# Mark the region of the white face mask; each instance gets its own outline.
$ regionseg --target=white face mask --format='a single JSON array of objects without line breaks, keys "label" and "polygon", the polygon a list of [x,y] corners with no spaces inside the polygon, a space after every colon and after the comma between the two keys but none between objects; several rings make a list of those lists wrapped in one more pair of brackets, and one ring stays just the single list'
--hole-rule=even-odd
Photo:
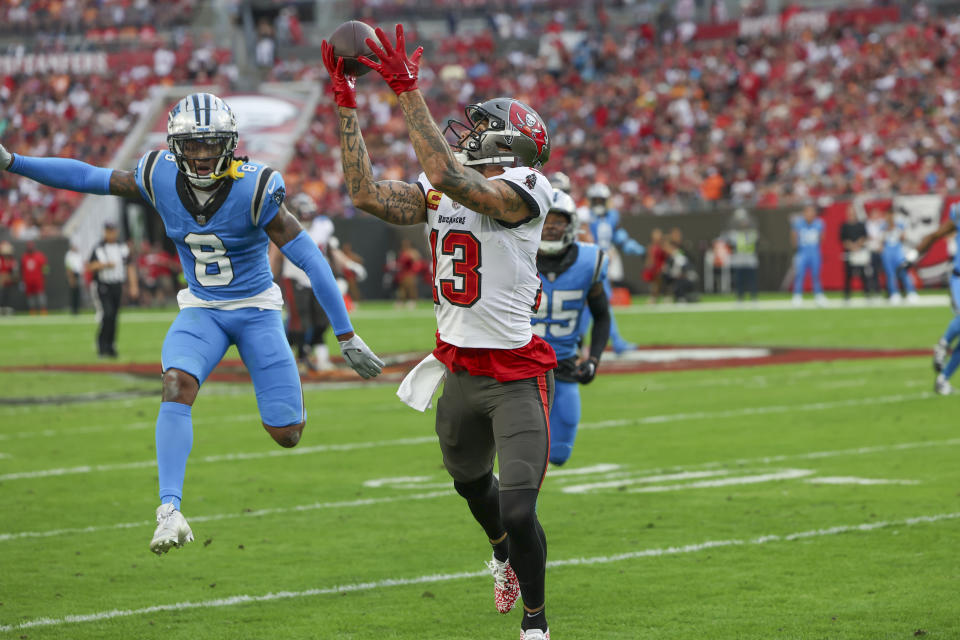
[{"label": "white face mask", "polygon": [[591,205],[590,209],[593,214],[597,216],[601,216],[606,214],[608,208],[603,204],[597,203]]},{"label": "white face mask", "polygon": [[565,247],[564,241],[560,240],[553,241],[541,240],[539,247],[539,252],[544,255],[555,255],[560,253]]}]

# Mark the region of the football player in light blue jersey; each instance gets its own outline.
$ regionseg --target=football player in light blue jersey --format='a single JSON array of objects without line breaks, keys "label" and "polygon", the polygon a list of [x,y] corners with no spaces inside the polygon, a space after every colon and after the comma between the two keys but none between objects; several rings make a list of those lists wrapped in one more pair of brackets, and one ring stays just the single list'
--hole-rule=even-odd
[{"label": "football player in light blue jersey", "polygon": [[[563,465],[571,455],[581,411],[579,385],[593,381],[602,354],[609,339],[611,318],[608,299],[603,287],[607,269],[608,256],[596,245],[575,241],[579,226],[572,197],[555,188],[552,205],[544,224],[536,263],[543,285],[541,302],[532,323],[534,332],[548,342],[556,353],[558,364],[555,374],[555,397],[550,413],[551,434],[549,460],[556,465]],[[589,358],[579,363],[577,354],[580,318],[587,307],[593,318]]]},{"label": "football player in light blue jersey", "polygon": [[[960,302],[960,250],[954,256],[954,264],[949,281],[951,305],[955,314],[947,327],[945,332],[933,349],[933,367],[936,374],[934,389],[936,393],[943,395],[953,394],[953,388],[949,380],[960,366]],[[905,270],[919,261],[920,257],[930,249],[936,241],[956,232],[960,227],[960,203],[954,203],[949,210],[948,217],[937,230],[923,238],[915,250],[904,251],[905,259],[901,268]]]},{"label": "football player in light blue jersey", "polygon": [[908,302],[915,302],[917,298],[916,289],[906,269],[902,266],[905,261],[905,252],[903,244],[907,224],[902,220],[898,220],[892,208],[884,212],[884,219],[881,225],[884,243],[881,256],[885,274],[889,297],[889,301],[893,304],[900,304],[902,300],[899,283],[903,286]]},{"label": "football player in light blue jersey", "polygon": [[29,157],[10,153],[0,145],[0,167],[49,186],[85,193],[119,196],[147,204],[160,214],[168,236],[176,245],[188,285],[178,296],[180,311],[167,333],[162,349],[162,400],[155,430],[161,505],[157,509],[157,526],[149,548],[159,554],[193,540],[193,533],[180,511],[185,469],[193,438],[191,410],[200,387],[231,345],[236,345],[253,381],[262,425],[279,445],[291,448],[298,443],[306,418],[297,366],[286,339],[281,318],[282,299],[268,264],[267,244],[272,240],[288,258],[308,274],[315,293],[331,321],[346,362],[365,379],[379,374],[383,364],[354,332],[333,274],[323,255],[284,206],[284,183],[281,174],[266,166],[233,157],[238,143],[237,121],[229,106],[213,94],[199,93],[182,98],[168,115],[168,151],[150,151],[141,158],[135,171],[110,170],[70,159]]},{"label": "football player in light blue jersey", "polygon": [[824,305],[826,300],[823,291],[821,280],[821,242],[824,234],[825,226],[824,221],[817,216],[817,208],[811,204],[804,207],[802,216],[793,220],[791,224],[792,234],[792,242],[796,250],[794,265],[795,277],[793,291],[793,303],[797,305],[801,304],[804,282],[806,274],[809,270],[815,296],[815,300],[818,305]]},{"label": "football player in light blue jersey", "polygon": [[[630,237],[627,231],[620,226],[620,212],[616,209],[609,207],[611,192],[606,184],[597,181],[585,191],[588,202],[589,220],[588,224],[593,240],[601,250],[605,252],[613,265],[610,269],[611,273],[603,278],[603,288],[609,300],[612,294],[611,276],[615,281],[621,278],[623,269],[618,250],[625,255],[642,256],[646,251],[642,244]],[[613,348],[618,355],[637,346],[620,336],[614,315],[610,312],[610,336]],[[585,335],[590,323],[590,310],[582,316],[580,330],[581,335]]]}]

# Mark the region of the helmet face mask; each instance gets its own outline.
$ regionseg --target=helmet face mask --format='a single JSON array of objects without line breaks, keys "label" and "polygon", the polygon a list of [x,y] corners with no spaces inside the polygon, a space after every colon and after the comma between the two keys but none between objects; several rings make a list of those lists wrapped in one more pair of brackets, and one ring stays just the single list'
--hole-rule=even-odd
[{"label": "helmet face mask", "polygon": [[238,141],[236,118],[232,111],[221,99],[211,94],[190,94],[177,103],[168,117],[168,146],[175,159],[178,168],[194,186],[208,187],[229,168],[233,160]]},{"label": "helmet face mask", "polygon": [[550,144],[545,124],[538,114],[519,101],[509,98],[497,98],[478,104],[469,105],[464,109],[468,124],[451,119],[444,130],[445,137],[449,131],[456,140],[451,142],[451,146],[465,166],[474,166],[487,164],[512,167],[523,166],[539,169],[548,159],[550,154]]},{"label": "helmet face mask", "polygon": [[576,240],[579,224],[575,203],[569,195],[558,189],[554,189],[552,203],[543,227],[539,251],[542,255],[557,255],[562,253]]}]

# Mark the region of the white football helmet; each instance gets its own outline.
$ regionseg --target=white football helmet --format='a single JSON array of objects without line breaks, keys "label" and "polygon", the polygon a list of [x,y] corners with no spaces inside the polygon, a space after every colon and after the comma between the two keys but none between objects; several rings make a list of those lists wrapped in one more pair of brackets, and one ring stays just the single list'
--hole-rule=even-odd
[{"label": "white football helmet", "polygon": [[[167,127],[167,143],[175,158],[178,169],[195,185],[201,187],[209,186],[232,165],[238,142],[238,129],[235,115],[224,101],[211,93],[194,93],[180,100],[170,112]],[[202,175],[196,171],[195,163],[199,161],[216,161],[211,170]],[[198,155],[195,150],[187,157],[185,147],[201,145],[208,155]]]},{"label": "white football helmet", "polygon": [[601,182],[596,182],[589,187],[585,194],[588,200],[591,213],[596,216],[601,217],[607,215],[608,205],[608,201],[611,196],[611,192],[608,186]]},{"label": "white football helmet", "polygon": [[575,241],[579,225],[575,204],[571,196],[558,189],[554,189],[549,213],[558,213],[567,217],[567,223],[559,239],[547,239],[541,238],[539,252],[545,255],[556,255],[561,253]]},{"label": "white football helmet", "polygon": [[571,182],[569,177],[563,172],[557,171],[549,175],[549,181],[552,187],[568,194],[571,192]]}]

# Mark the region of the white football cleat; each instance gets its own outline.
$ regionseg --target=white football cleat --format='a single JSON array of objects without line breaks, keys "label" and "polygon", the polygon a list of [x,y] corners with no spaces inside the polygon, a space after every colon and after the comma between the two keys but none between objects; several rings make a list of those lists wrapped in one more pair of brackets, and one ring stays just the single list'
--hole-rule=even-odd
[{"label": "white football cleat", "polygon": [[933,367],[935,372],[939,374],[942,371],[949,353],[949,347],[942,339],[933,347]]},{"label": "white football cleat", "polygon": [[176,509],[172,503],[164,503],[156,509],[157,526],[150,544],[150,550],[159,555],[165,553],[174,547],[182,547],[185,543],[194,541],[192,532],[187,522],[180,511]]},{"label": "white football cleat", "polygon": [[521,593],[518,579],[508,560],[504,562],[499,561],[493,556],[487,566],[495,580],[495,604],[499,613],[505,614],[512,610]]},{"label": "white football cleat", "polygon": [[888,300],[891,305],[898,305],[902,304],[902,298],[901,293],[897,292],[890,295]]},{"label": "white football cleat", "polygon": [[803,302],[802,295],[800,294],[794,294],[792,298],[792,304],[795,306],[802,306]]},{"label": "white football cleat", "polygon": [[520,640],[549,640],[550,636],[549,629],[545,630],[535,629],[530,629],[525,631],[521,631],[521,635]]},{"label": "white football cleat", "polygon": [[827,306],[827,299],[823,293],[815,295],[815,304],[819,307],[823,307]]},{"label": "white football cleat", "polygon": [[906,298],[906,303],[911,305],[919,303],[919,296],[916,291],[912,291],[907,293]]},{"label": "white football cleat", "polygon": [[934,391],[939,395],[950,395],[954,393],[953,388],[948,379],[947,379],[941,374],[935,378]]}]

